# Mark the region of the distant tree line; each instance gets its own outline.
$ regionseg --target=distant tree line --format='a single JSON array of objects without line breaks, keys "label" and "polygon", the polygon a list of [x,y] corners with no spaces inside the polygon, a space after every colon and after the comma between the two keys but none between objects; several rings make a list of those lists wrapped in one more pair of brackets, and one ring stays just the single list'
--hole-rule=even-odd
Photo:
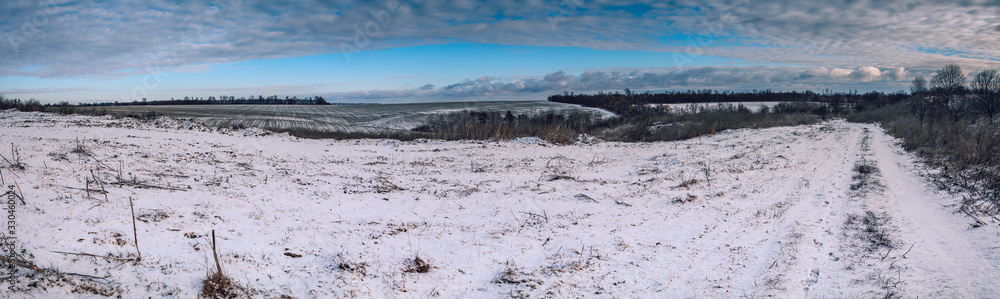
[{"label": "distant tree line", "polygon": [[647,113],[666,112],[666,108],[650,104],[709,103],[764,102],[801,102],[822,103],[827,105],[829,111],[851,112],[849,110],[862,110],[872,107],[880,107],[905,100],[909,97],[905,92],[887,93],[873,91],[861,94],[856,91],[844,93],[827,91],[823,93],[818,93],[810,91],[800,92],[796,91],[780,92],[769,90],[755,90],[748,92],[722,91],[707,89],[703,90],[671,91],[656,93],[649,92],[637,93],[625,88],[624,93],[616,91],[612,93],[600,92],[596,94],[577,94],[570,92],[549,96],[548,100],[554,102],[576,104],[588,107],[600,108],[624,115],[631,115]]},{"label": "distant tree line", "polygon": [[185,97],[181,99],[160,100],[148,101],[145,97],[141,101],[135,100],[128,102],[123,102],[117,101],[113,102],[91,103],[79,103],[78,106],[127,106],[150,105],[331,105],[323,97],[317,96],[298,98],[297,96],[280,98],[276,95],[265,97],[261,95],[254,97],[255,96],[237,98],[234,96],[223,95],[218,97],[210,96],[206,98],[202,97]]},{"label": "distant tree line", "polygon": [[11,98],[7,98],[0,92],[0,110],[13,109],[11,108],[17,109],[20,111],[44,111],[45,107],[37,100],[32,98],[26,101],[23,101],[19,99]]}]

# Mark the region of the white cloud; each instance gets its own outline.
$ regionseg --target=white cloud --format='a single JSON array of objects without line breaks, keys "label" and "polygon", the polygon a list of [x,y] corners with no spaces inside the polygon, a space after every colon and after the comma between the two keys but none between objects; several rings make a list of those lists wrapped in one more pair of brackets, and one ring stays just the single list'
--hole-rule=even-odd
[{"label": "white cloud", "polygon": [[[437,43],[461,42],[675,52],[736,58],[753,63],[828,66],[835,77],[853,75],[842,71],[875,65],[894,65],[919,70],[934,70],[947,63],[958,63],[970,69],[1000,66],[1000,48],[996,48],[996,36],[1000,35],[1000,5],[994,1],[935,2],[918,0],[884,1],[795,1],[791,0],[749,1],[712,0],[663,3],[659,1],[526,1],[512,0],[483,1],[415,0],[350,1],[291,0],[287,1],[227,0],[181,2],[164,0],[114,2],[5,0],[0,13],[0,77],[21,75],[43,77],[118,76],[149,67],[159,67],[167,71],[190,66],[341,52],[343,43],[364,50]],[[639,16],[618,7],[631,4],[650,8]],[[884,75],[865,69],[854,76],[877,79]],[[664,37],[682,37],[679,42],[664,42]],[[687,82],[707,82],[705,78],[690,77]]]},{"label": "white cloud", "polygon": [[830,69],[829,75],[833,77],[846,77],[850,75],[850,74],[854,72],[853,70],[841,68],[835,68],[831,70]]},{"label": "white cloud", "polygon": [[866,66],[853,71],[851,73],[849,76],[853,79],[861,81],[872,81],[878,79],[883,74],[879,69],[874,67]]}]

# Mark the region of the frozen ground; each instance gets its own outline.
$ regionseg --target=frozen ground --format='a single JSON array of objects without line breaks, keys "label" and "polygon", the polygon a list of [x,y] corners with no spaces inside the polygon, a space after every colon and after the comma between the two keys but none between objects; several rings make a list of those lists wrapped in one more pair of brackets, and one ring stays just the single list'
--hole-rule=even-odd
[{"label": "frozen ground", "polygon": [[[837,121],[812,126],[732,131],[680,142],[640,143],[597,142],[555,147],[529,138],[500,143],[466,142],[359,140],[342,141],[306,140],[254,130],[214,131],[192,123],[163,118],[154,122],[2,111],[0,115],[0,153],[11,159],[10,144],[17,148],[25,170],[1,169],[5,186],[18,182],[27,204],[15,204],[18,243],[38,266],[92,276],[44,274],[21,270],[14,278],[0,272],[5,297],[83,297],[98,294],[128,297],[196,297],[213,262],[208,234],[215,229],[223,268],[254,297],[522,297],[758,297],[833,298],[856,297],[990,298],[1000,290],[1000,228],[995,220],[983,219],[988,225],[972,229],[970,217],[951,213],[960,196],[935,191],[921,174],[927,171],[878,127]],[[137,263],[81,254],[127,258],[135,254],[129,198],[134,198],[141,261]],[[415,271],[414,257],[426,261],[429,271]]]}]

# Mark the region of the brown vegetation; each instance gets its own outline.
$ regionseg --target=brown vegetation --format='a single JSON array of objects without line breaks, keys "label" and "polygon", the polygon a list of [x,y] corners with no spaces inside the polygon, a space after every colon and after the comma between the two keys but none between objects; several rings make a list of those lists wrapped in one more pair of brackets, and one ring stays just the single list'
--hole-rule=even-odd
[{"label": "brown vegetation", "polygon": [[915,152],[941,171],[936,175],[940,189],[951,191],[962,191],[968,194],[960,207],[965,212],[991,214],[1000,213],[1000,127],[993,122],[1000,107],[1000,77],[996,76],[996,70],[986,70],[976,75],[970,89],[965,87],[960,68],[951,64],[940,71],[931,82],[931,89],[925,87],[922,78],[915,79],[911,88],[913,93],[907,101],[853,114],[848,117],[848,121],[863,122],[879,122],[889,134],[901,139],[904,149]]}]

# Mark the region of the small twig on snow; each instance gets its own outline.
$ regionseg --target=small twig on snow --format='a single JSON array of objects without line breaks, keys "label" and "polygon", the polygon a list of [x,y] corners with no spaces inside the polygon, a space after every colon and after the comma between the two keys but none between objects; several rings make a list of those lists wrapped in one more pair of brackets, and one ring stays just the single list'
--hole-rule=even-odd
[{"label": "small twig on snow", "polygon": [[882,257],[880,261],[884,261],[888,256],[891,253],[892,249],[893,248],[889,248],[889,249],[885,255],[883,256]]},{"label": "small twig on snow", "polygon": [[103,256],[94,254],[86,253],[75,253],[71,252],[55,251],[51,251],[55,253],[74,255],[83,256],[87,256],[101,258],[112,260],[123,261],[137,261],[137,259],[135,258],[120,258],[108,256]]},{"label": "small twig on snow", "polygon": [[907,255],[914,246],[915,244],[916,243],[912,244],[911,244],[910,248],[901,256],[905,259],[906,259],[906,253]]}]

